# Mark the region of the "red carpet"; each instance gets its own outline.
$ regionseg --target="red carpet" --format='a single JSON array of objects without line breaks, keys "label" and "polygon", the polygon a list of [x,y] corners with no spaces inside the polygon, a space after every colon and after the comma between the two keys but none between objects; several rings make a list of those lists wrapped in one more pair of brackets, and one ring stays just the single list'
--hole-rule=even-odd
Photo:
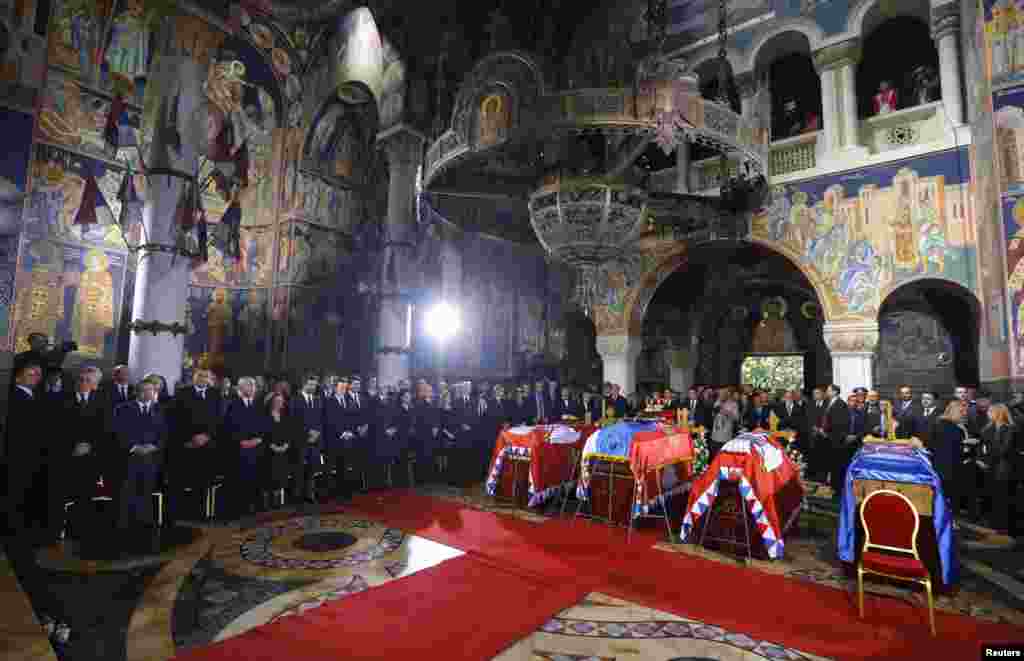
[{"label": "red carpet", "polygon": [[[892,598],[866,596],[867,619],[858,620],[854,596],[831,588],[681,554],[658,551],[650,547],[664,532],[659,528],[636,535],[627,546],[624,531],[582,521],[556,520],[539,524],[470,509],[453,502],[405,492],[393,492],[382,498],[364,495],[352,506],[375,520],[494,561],[529,578],[546,577],[552,585],[564,582],[604,593],[812,653],[839,659],[934,658],[978,658],[981,642],[1024,641],[1024,630],[937,611],[938,638],[930,637],[926,610]],[[511,609],[495,606],[503,616]]]},{"label": "red carpet", "polygon": [[571,582],[542,582],[506,570],[480,557],[460,556],[414,574],[282,620],[256,628],[234,638],[174,657],[186,661],[217,660],[276,661],[299,658],[304,661],[335,660],[371,660],[431,658],[478,660],[491,659],[514,642],[539,629],[549,617],[581,600],[588,590]]}]

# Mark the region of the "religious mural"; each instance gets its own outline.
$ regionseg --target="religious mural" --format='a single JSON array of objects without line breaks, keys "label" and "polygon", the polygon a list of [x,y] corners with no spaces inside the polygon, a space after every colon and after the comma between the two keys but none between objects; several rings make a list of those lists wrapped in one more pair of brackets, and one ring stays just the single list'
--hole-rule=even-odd
[{"label": "religious mural", "polygon": [[145,81],[152,58],[153,31],[170,13],[166,3],[148,3],[142,0],[54,0],[52,9],[47,49],[49,66],[67,72],[89,86],[107,91],[118,89],[128,99],[138,104],[142,102]]},{"label": "religious mural", "polygon": [[511,126],[512,118],[511,100],[508,94],[496,91],[492,91],[481,100],[478,115],[478,121],[476,143],[478,147],[484,147],[496,144],[506,139],[507,133]]},{"label": "religious mural", "polygon": [[[104,131],[112,101],[109,95],[93,91],[83,86],[73,77],[54,71],[47,78],[46,85],[42,92],[38,121],[35,128],[37,140],[59,145],[68,146],[103,159],[110,159],[114,155],[104,139]],[[128,160],[136,170],[140,168],[138,151],[133,145],[141,145],[141,109],[127,104],[119,120],[120,149],[116,155],[119,160]]]},{"label": "religious mural", "polygon": [[292,221],[286,231],[281,231],[277,280],[277,284],[311,285],[333,282],[340,268],[347,264],[351,256],[351,240],[338,232],[300,221]]},{"label": "religious mural", "polygon": [[1000,178],[999,183],[1001,192],[1016,194],[1024,193],[1024,87],[1015,87],[996,91],[993,96],[993,103],[995,130],[995,141],[998,152]]},{"label": "religious mural", "polygon": [[45,75],[46,43],[46,31],[49,7],[48,3],[34,0],[0,0],[0,91],[6,105],[27,109],[34,105],[35,92],[42,86]]},{"label": "religious mural", "polygon": [[189,287],[186,312],[188,331],[185,340],[185,368],[190,370],[203,366],[223,374],[230,356],[230,367],[235,370],[251,370],[257,373],[262,372],[266,350],[266,341],[268,326],[268,289],[234,289],[199,287]]},{"label": "religious mural", "polygon": [[20,262],[16,277],[16,287],[19,294],[15,308],[16,352],[27,350],[27,336],[33,332],[43,333],[59,341],[74,340],[79,344],[79,353],[90,357],[113,359],[117,343],[116,336],[121,311],[126,260],[122,253],[59,242],[47,239],[25,239],[22,246]]},{"label": "religious mural", "polygon": [[997,88],[1007,85],[1024,82],[1024,9],[1017,0],[984,0],[984,39],[979,45],[983,46],[985,68],[992,85]]},{"label": "religious mural", "polygon": [[937,317],[917,310],[903,310],[882,315],[879,320],[879,340],[875,362],[875,387],[887,391],[894,390],[905,383],[917,389],[925,388],[936,389],[941,393],[949,392],[955,384],[955,375],[953,361],[954,346],[950,334]]},{"label": "religious mural", "polygon": [[753,218],[752,237],[780,246],[790,257],[798,259],[803,269],[828,297],[833,318],[852,317],[874,318],[887,293],[907,279],[925,275],[944,277],[973,290],[976,283],[976,236],[970,213],[965,149],[775,187],[769,209]]},{"label": "religious mural", "polygon": [[[33,239],[48,237],[60,240],[101,244],[109,248],[127,251],[126,237],[117,221],[121,211],[121,203],[118,194],[125,175],[125,170],[101,160],[85,157],[58,147],[37,142],[31,169],[32,193],[25,211],[25,232]],[[100,194],[97,199],[96,224],[76,225],[74,221],[82,203],[83,194],[89,177],[95,178]],[[146,180],[142,175],[134,175],[133,182],[140,196],[144,195]],[[127,239],[133,246],[140,240],[139,227],[129,228]]]},{"label": "religious mural", "polygon": [[371,162],[376,121],[373,97],[362,86],[348,85],[342,87],[328,100],[314,117],[303,154],[303,166],[333,178],[365,180],[368,169],[359,166]]},{"label": "religious mural", "polygon": [[1014,373],[1024,374],[1024,196],[1008,195],[1003,198],[1003,217],[1006,230],[1009,314],[1011,327],[1012,340],[1011,345],[1014,349]]},{"label": "religious mural", "polygon": [[[972,140],[970,148],[970,168],[974,216],[977,220],[979,254],[989,256],[980,263],[978,292],[983,303],[982,312],[984,320],[983,342],[988,348],[992,360],[982,360],[982,379],[1005,378],[1011,376],[1011,366],[1017,361],[1009,355],[1015,344],[1008,344],[1009,311],[1005,308],[1006,270],[1003,258],[1005,248],[1000,199],[1002,189],[1001,162],[1004,150],[999,148],[994,118],[993,87],[1006,81],[1005,39],[1001,50],[998,80],[995,75],[994,41],[996,33],[1007,23],[992,20],[993,0],[978,0],[961,3],[964,67]],[[1013,105],[1014,97],[1008,96],[1006,106]]]}]

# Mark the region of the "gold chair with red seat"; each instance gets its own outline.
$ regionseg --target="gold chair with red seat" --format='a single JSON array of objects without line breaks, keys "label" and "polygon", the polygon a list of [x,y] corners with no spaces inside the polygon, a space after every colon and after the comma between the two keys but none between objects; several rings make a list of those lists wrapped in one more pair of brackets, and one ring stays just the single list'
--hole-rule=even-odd
[{"label": "gold chair with red seat", "polygon": [[857,569],[859,609],[860,617],[864,618],[864,592],[863,579],[865,574],[873,574],[893,579],[923,584],[927,597],[931,633],[936,634],[932,585],[929,571],[922,561],[917,548],[917,536],[920,524],[920,516],[914,505],[904,494],[891,490],[878,490],[869,494],[862,504],[860,516],[865,538]]}]

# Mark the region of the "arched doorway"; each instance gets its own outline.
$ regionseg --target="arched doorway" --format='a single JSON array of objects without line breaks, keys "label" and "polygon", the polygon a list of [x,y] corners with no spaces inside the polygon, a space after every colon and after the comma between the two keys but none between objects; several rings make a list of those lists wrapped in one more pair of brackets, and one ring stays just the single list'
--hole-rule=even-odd
[{"label": "arched doorway", "polygon": [[[812,284],[790,259],[764,245],[723,241],[704,245],[692,252],[690,259],[663,281],[654,294],[643,321],[642,334],[644,351],[666,351],[665,362],[672,362],[667,352],[690,352],[682,379],[686,386],[696,383],[710,385],[736,384],[741,382],[744,362],[751,357],[770,358],[773,365],[793,365],[792,358],[799,358],[803,368],[790,386],[808,388],[830,381],[832,369],[830,353],[823,340],[823,321],[820,303]],[[766,387],[779,387],[781,383],[766,377]],[[671,385],[680,387],[678,371]],[[677,360],[676,370],[683,369]]]},{"label": "arched doorway", "polygon": [[980,376],[979,365],[979,333],[980,305],[975,295],[961,285],[941,279],[919,279],[896,288],[884,300],[879,313],[879,340],[874,365],[875,387],[886,394],[894,394],[900,385],[910,385],[915,391],[934,390],[941,397],[949,397],[957,384],[978,384]]}]

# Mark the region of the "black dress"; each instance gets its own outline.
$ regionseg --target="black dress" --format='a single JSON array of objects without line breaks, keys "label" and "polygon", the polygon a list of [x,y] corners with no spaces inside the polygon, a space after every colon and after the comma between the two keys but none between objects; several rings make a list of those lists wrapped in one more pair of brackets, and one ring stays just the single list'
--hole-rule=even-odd
[{"label": "black dress", "polygon": [[[293,420],[286,412],[282,412],[279,420],[269,415],[269,437],[265,443],[267,450],[264,456],[265,462],[265,483],[270,491],[287,487],[289,472],[292,465],[292,445],[297,441],[296,426]],[[280,452],[274,451],[275,448],[285,448]]]},{"label": "black dress", "polygon": [[932,464],[940,478],[944,494],[951,504],[955,516],[959,509],[960,496],[957,486],[957,473],[961,460],[963,443],[966,438],[966,430],[961,426],[944,419],[939,419],[934,428],[934,432],[930,434],[926,447],[931,453]]}]

